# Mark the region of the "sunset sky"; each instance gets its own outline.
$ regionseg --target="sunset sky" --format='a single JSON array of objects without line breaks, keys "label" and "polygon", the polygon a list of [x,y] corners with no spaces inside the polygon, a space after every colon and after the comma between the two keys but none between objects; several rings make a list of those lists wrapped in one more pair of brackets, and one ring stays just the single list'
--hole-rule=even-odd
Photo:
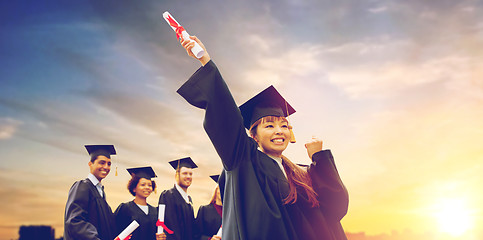
[{"label": "sunset sky", "polygon": [[19,225],[53,225],[57,237],[63,236],[63,214],[69,188],[75,181],[86,177],[89,170],[85,144],[114,144],[118,154],[112,158],[114,168],[104,181],[109,205],[115,210],[120,203],[133,200],[126,187],[129,176],[125,168],[151,165],[157,174],[158,191],[147,199],[150,204],[157,205],[160,191],[174,186],[174,171],[167,162],[188,155],[199,165],[188,193],[193,196],[195,208],[208,203],[216,184],[208,176],[221,172],[222,165],[202,126],[204,112],[190,105],[175,92],[201,65],[189,57],[177,41],[174,33],[162,18],[162,13],[167,10],[192,34],[201,39],[219,68],[239,105],[270,85],[274,85],[297,111],[290,119],[298,142],[289,146],[284,154],[295,163],[310,163],[304,145],[313,135],[321,138],[334,155],[338,169],[350,195],[349,212],[341,222],[346,232],[374,235],[408,231],[468,240],[483,235],[483,17],[483,2],[474,0],[404,0],[355,0],[333,1],[324,0],[164,1],[22,1],[0,1],[0,239],[18,238]]}]

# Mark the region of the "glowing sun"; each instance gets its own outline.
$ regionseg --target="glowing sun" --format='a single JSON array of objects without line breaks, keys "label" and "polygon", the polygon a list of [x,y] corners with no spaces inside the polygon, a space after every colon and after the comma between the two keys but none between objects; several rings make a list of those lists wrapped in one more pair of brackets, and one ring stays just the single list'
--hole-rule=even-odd
[{"label": "glowing sun", "polygon": [[474,219],[471,210],[468,205],[466,200],[462,198],[445,198],[439,200],[436,205],[435,212],[435,217],[438,223],[441,232],[447,233],[453,236],[460,236],[464,234],[473,227],[474,223]]}]

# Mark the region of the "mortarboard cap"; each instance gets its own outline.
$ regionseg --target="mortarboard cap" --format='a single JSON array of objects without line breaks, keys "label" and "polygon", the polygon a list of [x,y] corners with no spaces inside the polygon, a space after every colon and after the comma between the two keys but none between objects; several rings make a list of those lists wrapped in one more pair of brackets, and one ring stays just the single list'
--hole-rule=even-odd
[{"label": "mortarboard cap", "polygon": [[110,155],[116,155],[116,151],[113,145],[85,145],[85,147],[88,153],[91,157],[91,161],[94,161],[99,156],[104,156],[110,159],[111,158]]},{"label": "mortarboard cap", "polygon": [[152,167],[148,166],[146,167],[128,168],[127,170],[131,176],[135,175],[141,178],[149,179],[150,180],[152,178],[157,177]]},{"label": "mortarboard cap", "polygon": [[286,117],[294,113],[295,111],[286,101],[274,87],[270,86],[243,104],[239,108],[244,120],[244,126],[248,129],[259,119],[266,116],[271,116]]},{"label": "mortarboard cap", "polygon": [[219,174],[217,175],[211,175],[210,178],[213,179],[217,184],[218,182],[218,180],[220,175]]},{"label": "mortarboard cap", "polygon": [[192,160],[190,157],[186,157],[176,160],[170,161],[169,164],[176,170],[177,170],[182,167],[185,167],[193,169],[198,167]]}]

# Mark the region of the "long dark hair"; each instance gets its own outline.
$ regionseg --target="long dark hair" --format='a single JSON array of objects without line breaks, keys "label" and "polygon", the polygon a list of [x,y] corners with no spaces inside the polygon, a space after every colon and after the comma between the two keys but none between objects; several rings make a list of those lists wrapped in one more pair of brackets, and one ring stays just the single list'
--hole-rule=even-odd
[{"label": "long dark hair", "polygon": [[303,169],[298,166],[292,162],[286,157],[282,155],[282,164],[287,175],[288,182],[290,187],[290,192],[288,196],[284,200],[284,204],[289,204],[297,202],[297,186],[299,186],[308,198],[308,202],[311,203],[312,207],[318,207],[319,203],[317,199],[317,193],[313,189],[312,185],[312,181],[308,173]]},{"label": "long dark hair", "polygon": [[[287,179],[289,184],[290,191],[287,197],[283,201],[284,204],[294,204],[297,200],[297,186],[301,189],[304,194],[308,197],[308,202],[311,203],[312,207],[318,207],[319,203],[317,199],[317,193],[313,190],[312,183],[309,173],[292,162],[286,157],[282,155],[282,164],[287,175]],[[261,123],[268,121],[275,121],[280,119],[289,123],[285,117],[270,116],[266,116],[256,121],[251,127],[249,131],[252,138],[257,135],[257,126]]]}]

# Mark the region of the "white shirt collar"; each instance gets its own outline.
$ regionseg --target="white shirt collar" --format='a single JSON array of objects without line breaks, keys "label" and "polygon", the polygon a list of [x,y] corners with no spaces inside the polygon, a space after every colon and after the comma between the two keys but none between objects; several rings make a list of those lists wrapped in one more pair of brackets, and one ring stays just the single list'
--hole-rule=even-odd
[{"label": "white shirt collar", "polygon": [[176,183],[175,182],[175,186],[178,191],[183,198],[186,202],[186,203],[191,204],[189,200],[187,192],[186,192]]},{"label": "white shirt collar", "polygon": [[95,187],[96,186],[101,182],[91,173],[89,173],[87,177],[92,183]]},{"label": "white shirt collar", "polygon": [[267,155],[275,161],[278,165],[285,176],[287,179],[287,175],[283,166],[282,162],[282,158],[272,156],[267,154]]},{"label": "white shirt collar", "polygon": [[147,216],[149,213],[149,209],[148,205],[143,205],[136,204]]},{"label": "white shirt collar", "polygon": [[102,184],[92,173],[89,173],[87,177],[92,183],[96,188],[98,191],[101,197],[103,197],[103,193]]}]

